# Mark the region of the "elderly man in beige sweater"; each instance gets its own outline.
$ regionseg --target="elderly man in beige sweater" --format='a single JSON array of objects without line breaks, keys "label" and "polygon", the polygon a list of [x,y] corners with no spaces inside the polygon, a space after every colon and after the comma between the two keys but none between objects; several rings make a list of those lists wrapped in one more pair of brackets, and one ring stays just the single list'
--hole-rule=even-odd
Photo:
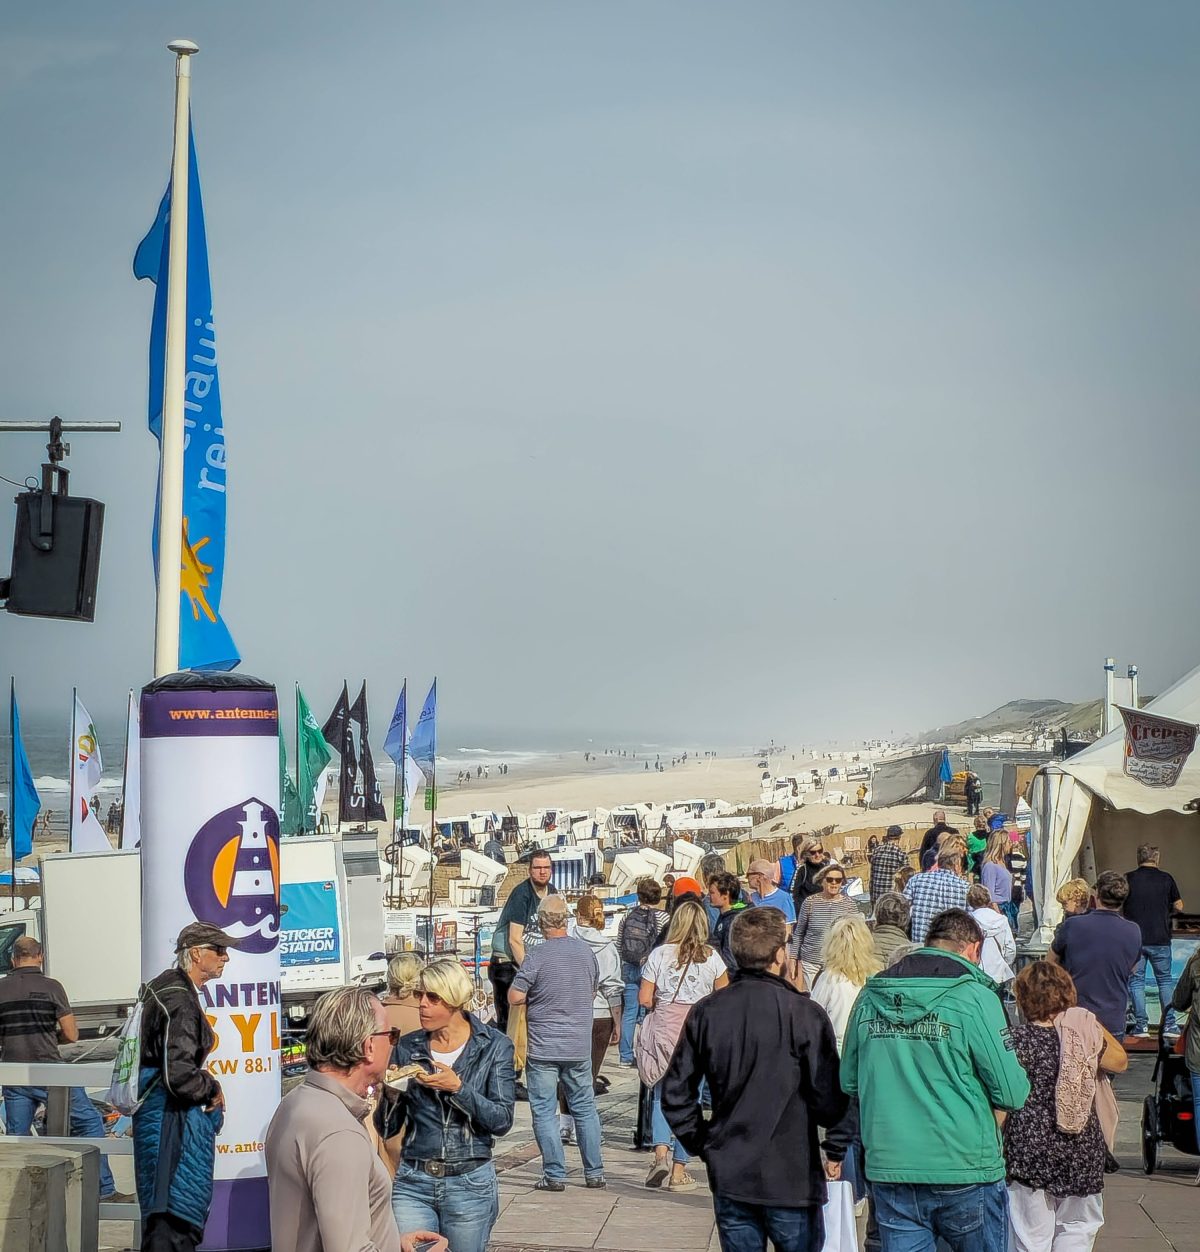
[{"label": "elderly man in beige sweater", "polygon": [[313,1011],[307,1035],[307,1057],[310,1068],[305,1081],[282,1100],[266,1133],[266,1153],[273,1252],[413,1252],[418,1244],[432,1244],[426,1252],[446,1252],[447,1242],[434,1232],[398,1232],[391,1208],[391,1180],[362,1122],[371,1108],[366,1097],[370,1087],[382,1081],[394,1039],[381,1000],[363,988],[345,987],[324,995]]}]

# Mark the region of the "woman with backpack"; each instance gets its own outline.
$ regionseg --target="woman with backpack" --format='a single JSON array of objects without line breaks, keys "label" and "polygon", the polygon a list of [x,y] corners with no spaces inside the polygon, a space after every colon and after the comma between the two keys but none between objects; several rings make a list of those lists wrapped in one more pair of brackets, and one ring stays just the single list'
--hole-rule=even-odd
[{"label": "woman with backpack", "polygon": [[637,1025],[644,1015],[638,1003],[643,966],[653,947],[660,931],[667,923],[667,913],[661,909],[662,889],[654,879],[644,878],[637,883],[637,905],[626,913],[619,926],[616,947],[620,957],[624,984],[623,1016],[619,1045],[619,1063],[627,1067],[634,1067],[634,1036]]},{"label": "woman with backpack", "polygon": [[668,1191],[691,1192],[698,1184],[685,1170],[689,1156],[674,1137],[662,1111],[661,1084],[692,1005],[714,991],[728,986],[729,979],[723,959],[709,944],[709,926],[706,911],[697,900],[682,899],[673,912],[666,943],[654,950],[644,965],[638,1003],[649,1012],[638,1041],[637,1060],[641,1080],[652,1089],[652,1130],[655,1158],[650,1165],[645,1186],[658,1189],[669,1176]]}]

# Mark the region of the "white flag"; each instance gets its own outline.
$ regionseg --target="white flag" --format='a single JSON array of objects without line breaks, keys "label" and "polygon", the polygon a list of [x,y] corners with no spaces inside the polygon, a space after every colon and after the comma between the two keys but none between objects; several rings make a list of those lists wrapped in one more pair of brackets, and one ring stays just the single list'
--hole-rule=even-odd
[{"label": "white flag", "polygon": [[140,847],[141,836],[140,817],[140,718],[138,698],[132,690],[129,695],[123,792],[122,818],[119,845],[121,849],[135,849]]},{"label": "white flag", "polygon": [[88,851],[112,851],[111,845],[99,821],[91,809],[90,802],[101,782],[102,766],[100,748],[93,723],[85,708],[76,695],[74,705],[71,745],[71,762],[74,804],[71,819],[69,851],[73,852]]}]

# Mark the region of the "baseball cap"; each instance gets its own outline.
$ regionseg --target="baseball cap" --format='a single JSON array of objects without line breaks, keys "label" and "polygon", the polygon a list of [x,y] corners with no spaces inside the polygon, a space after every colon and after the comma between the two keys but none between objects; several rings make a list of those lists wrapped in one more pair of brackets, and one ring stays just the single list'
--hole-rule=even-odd
[{"label": "baseball cap", "polygon": [[768,878],[772,878],[774,871],[774,866],[769,860],[763,859],[756,859],[750,863],[746,874],[761,874]]},{"label": "baseball cap", "polygon": [[236,938],[212,924],[198,921],[185,926],[180,932],[176,941],[175,952],[179,953],[194,947],[217,946],[233,949],[239,949],[244,941],[240,938]]},{"label": "baseball cap", "polygon": [[673,897],[678,897],[689,894],[702,895],[702,889],[699,883],[694,877],[686,876],[680,876],[675,879],[672,891]]}]

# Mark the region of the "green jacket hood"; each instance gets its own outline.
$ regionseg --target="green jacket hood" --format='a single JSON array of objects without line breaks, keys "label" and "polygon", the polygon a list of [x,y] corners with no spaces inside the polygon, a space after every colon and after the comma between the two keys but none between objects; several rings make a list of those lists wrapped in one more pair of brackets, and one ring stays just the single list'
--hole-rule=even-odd
[{"label": "green jacket hood", "polygon": [[965,958],[942,949],[922,948],[909,953],[909,957],[924,954],[951,959],[962,966],[962,975],[953,978],[940,976],[922,977],[891,976],[886,971],[870,978],[863,989],[862,996],[879,1016],[897,1026],[909,1026],[935,1011],[942,1000],[966,986],[977,983],[994,992],[995,984],[984,972]]}]

